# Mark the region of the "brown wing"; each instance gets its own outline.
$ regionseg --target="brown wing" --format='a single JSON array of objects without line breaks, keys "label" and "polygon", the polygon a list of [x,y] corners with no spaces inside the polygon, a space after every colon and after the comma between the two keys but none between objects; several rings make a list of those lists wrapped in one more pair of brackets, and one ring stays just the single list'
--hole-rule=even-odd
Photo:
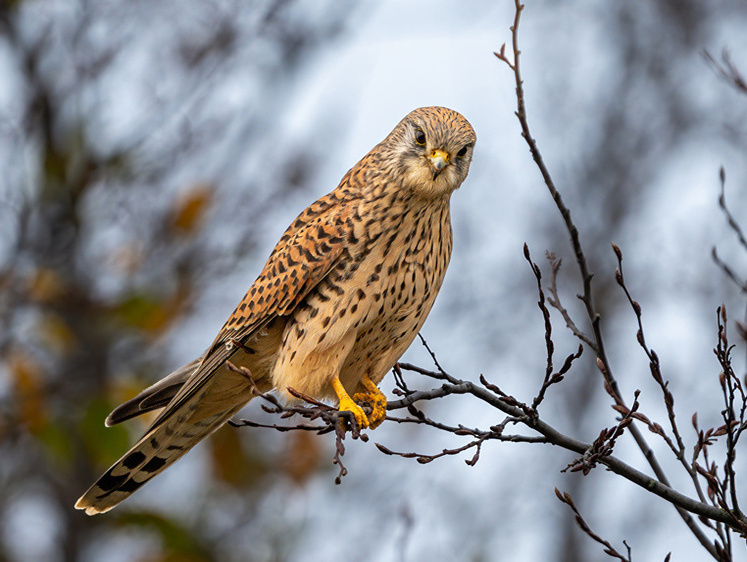
[{"label": "brown wing", "polygon": [[[243,343],[255,344],[259,350],[264,340],[259,331],[265,326],[273,332],[272,320],[290,313],[333,268],[343,254],[353,225],[346,218],[344,205],[333,205],[337,200],[333,192],[310,207],[292,224],[274,250],[261,274],[221,331],[213,344],[192,374],[184,381],[185,370],[152,389],[152,395],[147,391],[121,410],[113,412],[114,421],[139,413],[143,404],[147,408],[155,402],[159,404],[173,396],[142,438],[77,501],[76,507],[92,514],[108,511],[177,460],[196,444],[227,421],[252,397],[251,387],[244,378],[222,368],[225,361],[231,357],[252,356]],[[268,389],[268,381],[258,380],[258,387]],[[242,346],[226,346],[232,340],[240,340]],[[271,348],[256,355],[273,354]]]},{"label": "brown wing", "polygon": [[196,370],[153,423],[150,429],[155,428],[200,390],[213,374],[236,351],[237,346],[226,346],[231,341],[250,344],[252,337],[276,317],[288,315],[333,269],[344,250],[353,228],[348,209],[338,198],[336,193],[332,192],[307,208],[285,232],[271,254],[263,270],[227,321]]}]

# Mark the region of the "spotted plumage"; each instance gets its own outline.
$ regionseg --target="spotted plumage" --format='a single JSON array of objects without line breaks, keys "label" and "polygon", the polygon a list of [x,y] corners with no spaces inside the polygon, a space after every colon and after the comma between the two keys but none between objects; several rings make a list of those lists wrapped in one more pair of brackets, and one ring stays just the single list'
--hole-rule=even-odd
[{"label": "spotted plumage", "polygon": [[[476,136],[468,121],[454,110],[431,106],[410,112],[389,134],[346,174],[337,188],[304,210],[282,235],[262,271],[205,353],[113,411],[107,419],[108,426],[149,411],[163,408],[143,437],[78,500],[76,507],[92,514],[108,511],[222,425],[250,400],[254,383],[262,392],[274,389],[288,397],[287,387],[320,399],[337,399],[341,410],[350,410],[361,427],[375,427],[384,419],[386,399],[376,386],[416,337],[434,302],[450,259],[452,238],[449,210],[450,196],[467,177]],[[253,380],[227,369],[227,360],[250,369]],[[359,404],[366,401],[374,410],[368,417]]]}]

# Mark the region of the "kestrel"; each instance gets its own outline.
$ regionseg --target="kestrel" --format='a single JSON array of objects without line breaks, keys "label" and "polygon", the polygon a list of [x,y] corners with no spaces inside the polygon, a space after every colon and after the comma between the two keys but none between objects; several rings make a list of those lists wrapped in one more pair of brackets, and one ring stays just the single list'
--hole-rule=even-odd
[{"label": "kestrel", "polygon": [[[450,196],[467,177],[476,138],[473,128],[462,115],[445,107],[424,107],[411,112],[376,146],[345,175],[337,188],[308,207],[290,225],[274,248],[263,270],[205,353],[114,410],[106,420],[107,427],[155,409],[163,408],[142,438],[78,500],[75,507],[91,515],[110,510],[171,464],[237,413],[258,391],[276,390],[288,398],[288,387],[318,399],[336,399],[340,410],[350,411],[360,428],[377,427],[385,417],[386,399],[377,385],[414,340],[430,311],[443,280],[451,254]],[[228,370],[226,361],[248,368],[253,378]],[[373,412],[367,416],[360,403],[373,405]]]}]

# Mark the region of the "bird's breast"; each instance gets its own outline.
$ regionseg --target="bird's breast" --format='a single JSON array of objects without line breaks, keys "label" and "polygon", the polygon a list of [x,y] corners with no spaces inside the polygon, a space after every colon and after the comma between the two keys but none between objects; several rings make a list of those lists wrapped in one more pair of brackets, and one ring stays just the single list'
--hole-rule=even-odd
[{"label": "bird's breast", "polygon": [[407,348],[420,330],[441,286],[451,254],[452,239],[448,205],[434,209],[421,208],[391,212],[389,216],[376,221],[357,238],[358,243],[349,249],[341,263],[313,290],[288,323],[284,345],[295,361],[303,361],[306,356],[334,346],[354,332],[355,341],[341,371],[341,379],[344,385],[352,390],[363,375],[367,374],[376,382],[382,378]]}]

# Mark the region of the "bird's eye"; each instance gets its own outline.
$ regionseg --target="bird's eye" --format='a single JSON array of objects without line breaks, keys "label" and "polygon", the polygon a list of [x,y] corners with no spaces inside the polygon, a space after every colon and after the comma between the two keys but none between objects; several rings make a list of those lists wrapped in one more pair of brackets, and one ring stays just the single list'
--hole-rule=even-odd
[{"label": "bird's eye", "polygon": [[467,152],[468,148],[468,145],[466,145],[457,153],[457,157],[461,158],[465,156]]},{"label": "bird's eye", "polygon": [[426,138],[425,134],[422,129],[418,128],[415,133],[415,141],[418,145],[423,146],[426,144]]}]

